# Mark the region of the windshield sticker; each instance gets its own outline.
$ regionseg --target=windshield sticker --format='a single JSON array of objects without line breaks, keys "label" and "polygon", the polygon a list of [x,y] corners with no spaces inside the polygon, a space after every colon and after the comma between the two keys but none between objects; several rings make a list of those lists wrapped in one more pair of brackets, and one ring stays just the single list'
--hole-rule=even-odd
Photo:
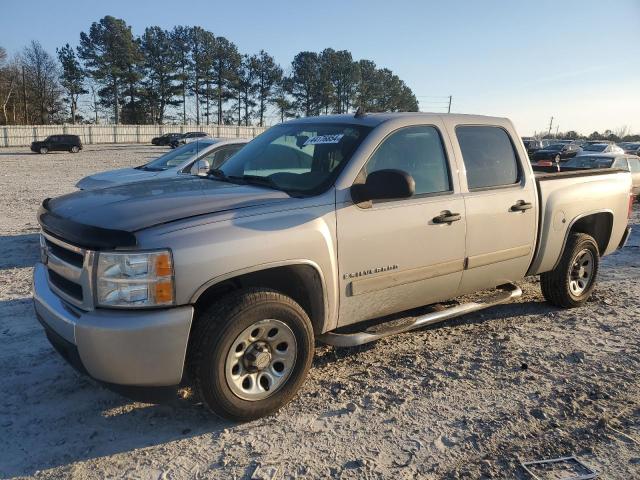
[{"label": "windshield sticker", "polygon": [[312,137],[305,141],[304,146],[310,145],[327,144],[335,144],[339,143],[344,136],[344,134],[334,134],[332,135],[321,135]]}]

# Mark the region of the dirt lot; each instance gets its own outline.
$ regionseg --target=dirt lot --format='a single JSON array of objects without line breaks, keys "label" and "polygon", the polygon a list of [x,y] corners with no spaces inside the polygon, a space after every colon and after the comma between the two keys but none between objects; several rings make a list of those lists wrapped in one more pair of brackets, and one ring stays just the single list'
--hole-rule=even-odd
[{"label": "dirt lot", "polygon": [[271,478],[367,478],[528,478],[518,466],[519,459],[536,459],[575,454],[602,473],[601,478],[640,479],[640,225],[639,208],[633,213],[636,232],[625,249],[605,259],[598,288],[587,307],[563,312],[544,304],[535,278],[521,283],[525,294],[518,302],[355,349],[318,348],[311,375],[297,398],[276,415],[240,426],[215,418],[192,400],[177,400],[173,405],[152,405],[130,402],[77,375],[51,348],[33,314],[30,296],[30,277],[38,246],[36,211],[43,198],[73,191],[75,182],[86,174],[119,166],[136,165],[160,153],[163,148],[138,146],[89,147],[80,154],[32,155],[26,150],[0,150],[0,346],[0,477],[63,478]]}]

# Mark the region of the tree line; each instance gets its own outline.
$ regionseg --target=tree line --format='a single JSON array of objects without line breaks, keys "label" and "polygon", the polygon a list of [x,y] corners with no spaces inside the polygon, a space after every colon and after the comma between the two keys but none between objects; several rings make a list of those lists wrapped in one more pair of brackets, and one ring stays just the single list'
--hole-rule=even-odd
[{"label": "tree line", "polygon": [[367,111],[418,111],[418,101],[409,86],[389,69],[377,67],[372,60],[354,60],[350,51],[327,48],[320,52],[302,51],[295,56],[286,71],[264,50],[251,55],[241,53],[233,42],[198,26],[177,26],[169,30],[156,26],[147,27],[141,36],[135,36],[124,20],[107,15],[81,34],[76,48],[68,44],[58,47],[54,57],[35,40],[12,58],[0,47],[0,124],[98,123],[101,115],[114,123],[137,124],[161,124],[173,122],[208,124],[264,125],[269,111],[282,121],[290,117],[352,112],[360,106]]},{"label": "tree line", "polygon": [[550,133],[542,134],[540,138],[547,139],[559,139],[582,140],[604,140],[614,142],[626,141],[633,142],[640,142],[640,135],[631,133],[629,126],[625,125],[612,130],[608,129],[601,133],[597,131],[595,131],[588,135],[584,135],[572,130],[566,132]]}]

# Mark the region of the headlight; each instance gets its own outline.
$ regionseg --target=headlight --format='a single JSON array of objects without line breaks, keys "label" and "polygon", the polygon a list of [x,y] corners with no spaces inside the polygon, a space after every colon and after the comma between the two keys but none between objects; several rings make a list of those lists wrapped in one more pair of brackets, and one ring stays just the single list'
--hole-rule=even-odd
[{"label": "headlight", "polygon": [[169,250],[147,252],[99,252],[96,276],[96,290],[97,302],[98,306],[115,307],[146,307],[170,305],[174,304],[174,285],[172,256]]}]

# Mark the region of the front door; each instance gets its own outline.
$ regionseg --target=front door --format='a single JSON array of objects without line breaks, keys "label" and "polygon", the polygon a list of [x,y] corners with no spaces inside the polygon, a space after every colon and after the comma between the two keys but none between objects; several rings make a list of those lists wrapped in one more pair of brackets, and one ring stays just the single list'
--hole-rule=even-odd
[{"label": "front door", "polygon": [[467,258],[460,293],[468,293],[522,279],[526,274],[534,252],[537,224],[537,203],[535,185],[532,176],[525,175],[525,166],[518,157],[514,142],[507,130],[498,126],[474,126],[458,125],[455,130],[464,166],[467,188],[464,197],[467,220],[466,252]]},{"label": "front door", "polygon": [[[457,292],[463,270],[465,250],[465,221],[464,201],[460,193],[455,171],[451,169],[442,141],[442,125],[435,124],[404,127],[390,134],[381,144],[366,163],[359,177],[362,182],[370,172],[385,169],[397,169],[405,171],[415,179],[415,195],[409,199],[374,201],[369,205],[356,205],[350,202],[337,206],[338,255],[341,293],[339,325],[346,325],[450,298]],[[459,214],[459,220],[444,223],[437,220],[447,214]]]}]

